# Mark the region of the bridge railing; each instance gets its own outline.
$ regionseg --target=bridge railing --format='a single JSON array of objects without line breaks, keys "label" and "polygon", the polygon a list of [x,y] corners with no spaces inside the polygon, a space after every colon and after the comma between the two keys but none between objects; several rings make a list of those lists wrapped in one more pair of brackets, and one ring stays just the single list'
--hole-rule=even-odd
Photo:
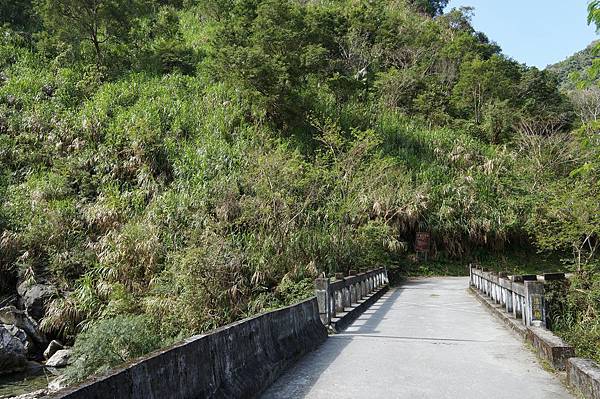
[{"label": "bridge railing", "polygon": [[505,307],[506,312],[513,315],[516,319],[520,319],[525,326],[531,326],[546,327],[547,314],[546,316],[547,306],[545,296],[545,287],[544,282],[555,280],[565,280],[565,273],[547,273],[540,277],[536,275],[508,275],[508,273],[498,273],[487,271],[472,265],[470,267],[470,279],[471,285],[475,287],[496,303]]},{"label": "bridge railing", "polygon": [[345,277],[340,273],[336,273],[335,278],[323,277],[315,280],[315,288],[321,320],[326,325],[330,325],[333,318],[338,317],[349,311],[355,305],[359,304],[373,293],[380,289],[389,282],[386,269],[382,267],[372,270],[358,272],[350,269],[349,276]]}]

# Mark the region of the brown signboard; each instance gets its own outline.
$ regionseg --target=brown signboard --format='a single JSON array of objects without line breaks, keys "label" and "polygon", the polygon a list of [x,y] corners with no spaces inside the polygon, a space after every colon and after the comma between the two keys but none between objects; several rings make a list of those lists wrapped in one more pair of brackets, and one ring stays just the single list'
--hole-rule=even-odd
[{"label": "brown signboard", "polygon": [[430,233],[426,232],[417,232],[416,235],[416,243],[415,247],[417,252],[425,252],[429,251],[430,245]]}]

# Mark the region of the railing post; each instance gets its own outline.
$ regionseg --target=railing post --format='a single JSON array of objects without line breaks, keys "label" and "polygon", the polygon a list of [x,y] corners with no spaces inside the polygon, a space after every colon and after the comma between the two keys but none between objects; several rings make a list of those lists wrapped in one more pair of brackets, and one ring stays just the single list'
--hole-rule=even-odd
[{"label": "railing post", "polygon": [[329,299],[330,299],[329,286],[329,278],[317,278],[315,281],[315,289],[318,305],[319,313],[321,320],[324,325],[329,325],[331,322],[331,317]]},{"label": "railing post", "polygon": [[336,301],[336,293],[330,290],[329,295],[329,301],[330,313],[330,317],[335,317],[336,315],[336,307],[337,309]]},{"label": "railing post", "polygon": [[360,268],[361,278],[360,283],[359,281],[358,288],[360,293],[360,297],[359,299],[365,298],[367,295],[366,287],[366,283],[364,279],[365,278],[365,274],[368,270],[365,268]]},{"label": "railing post", "polygon": [[507,293],[508,291],[506,287],[506,279],[509,273],[505,272],[500,272],[498,275],[498,280],[500,295],[500,304],[504,307],[506,308],[507,298]]},{"label": "railing post", "polygon": [[525,281],[525,290],[526,312],[526,325],[530,325],[540,327],[546,327],[544,296],[544,283],[539,281]]},{"label": "railing post", "polygon": [[473,265],[471,264],[469,264],[469,280],[470,286],[475,286],[474,281],[473,269]]},{"label": "railing post", "polygon": [[[340,290],[336,289],[332,292],[333,300],[333,305],[334,310],[331,312],[334,317],[336,314],[344,312],[345,300],[345,293],[343,289]],[[339,281],[344,279],[344,273],[335,273],[335,281]]]}]

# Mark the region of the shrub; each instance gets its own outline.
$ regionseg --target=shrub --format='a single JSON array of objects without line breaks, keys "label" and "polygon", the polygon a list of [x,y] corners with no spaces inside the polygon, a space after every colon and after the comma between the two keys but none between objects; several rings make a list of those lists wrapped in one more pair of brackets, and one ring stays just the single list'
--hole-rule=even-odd
[{"label": "shrub", "polygon": [[74,346],[72,357],[75,361],[66,371],[67,378],[72,381],[79,381],[91,374],[104,372],[112,367],[150,352],[158,348],[164,343],[150,319],[146,316],[124,315],[109,319],[99,320],[78,336]]}]

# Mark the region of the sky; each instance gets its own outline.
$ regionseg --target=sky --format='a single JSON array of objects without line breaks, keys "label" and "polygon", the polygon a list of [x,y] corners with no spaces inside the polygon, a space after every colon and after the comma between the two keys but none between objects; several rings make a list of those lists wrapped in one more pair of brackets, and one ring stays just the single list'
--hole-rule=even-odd
[{"label": "sky", "polygon": [[587,26],[587,0],[451,0],[446,10],[456,7],[471,6],[475,8],[473,20],[473,24],[476,30],[484,32],[490,39],[500,45],[506,55],[522,63],[543,68],[550,64],[563,60],[574,53],[583,49],[594,40],[600,38],[595,31],[595,26]]}]

